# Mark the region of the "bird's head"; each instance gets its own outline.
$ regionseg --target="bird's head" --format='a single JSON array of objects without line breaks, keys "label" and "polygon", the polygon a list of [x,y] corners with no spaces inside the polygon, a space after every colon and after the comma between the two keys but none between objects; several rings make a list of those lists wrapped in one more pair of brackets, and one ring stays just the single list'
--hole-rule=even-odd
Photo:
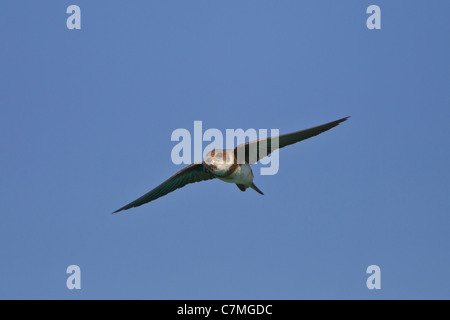
[{"label": "bird's head", "polygon": [[204,159],[204,164],[207,169],[219,176],[223,170],[223,174],[228,171],[229,167],[234,164],[234,155],[233,150],[228,150],[214,149],[207,154]]}]

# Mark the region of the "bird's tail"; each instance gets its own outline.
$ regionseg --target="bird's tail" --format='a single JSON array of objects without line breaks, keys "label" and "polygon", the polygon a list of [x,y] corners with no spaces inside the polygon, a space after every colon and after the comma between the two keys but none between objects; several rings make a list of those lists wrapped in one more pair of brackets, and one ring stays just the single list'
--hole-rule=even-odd
[{"label": "bird's tail", "polygon": [[256,187],[254,183],[253,182],[250,186],[250,187],[260,194],[263,195],[264,195],[264,193]]}]

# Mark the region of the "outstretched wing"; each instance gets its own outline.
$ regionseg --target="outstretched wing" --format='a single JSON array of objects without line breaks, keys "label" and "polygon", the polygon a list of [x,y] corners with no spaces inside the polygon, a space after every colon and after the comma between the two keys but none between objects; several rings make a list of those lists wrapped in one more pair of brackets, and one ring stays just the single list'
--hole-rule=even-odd
[{"label": "outstretched wing", "polygon": [[275,137],[253,141],[248,143],[242,144],[235,148],[235,156],[239,163],[243,164],[242,158],[247,163],[254,164],[277,149],[287,146],[312,137],[331,129],[332,128],[347,120],[350,117],[346,117],[332,122],[304,130]]},{"label": "outstretched wing", "polygon": [[192,183],[213,179],[215,178],[213,175],[205,171],[202,162],[197,162],[193,164],[180,171],[157,187],[149,192],[138,199],[125,206],[114,212],[115,213],[135,207],[137,207],[157,199],[186,185]]}]

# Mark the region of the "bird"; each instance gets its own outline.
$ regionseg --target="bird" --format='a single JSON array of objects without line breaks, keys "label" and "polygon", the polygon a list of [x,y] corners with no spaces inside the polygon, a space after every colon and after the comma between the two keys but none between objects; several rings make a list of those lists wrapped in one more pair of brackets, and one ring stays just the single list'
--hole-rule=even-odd
[{"label": "bird", "polygon": [[143,205],[166,195],[189,184],[208,180],[217,179],[230,183],[234,183],[242,191],[246,191],[249,187],[264,196],[264,194],[254,183],[254,176],[250,166],[271,153],[276,150],[284,147],[318,135],[335,127],[346,120],[351,117],[346,117],[341,119],[307,129],[274,137],[267,138],[241,144],[234,149],[223,150],[217,149],[212,150],[205,156],[204,160],[193,163],[175,174],[167,180],[149,192],[132,202],[113,212],[116,213]]}]

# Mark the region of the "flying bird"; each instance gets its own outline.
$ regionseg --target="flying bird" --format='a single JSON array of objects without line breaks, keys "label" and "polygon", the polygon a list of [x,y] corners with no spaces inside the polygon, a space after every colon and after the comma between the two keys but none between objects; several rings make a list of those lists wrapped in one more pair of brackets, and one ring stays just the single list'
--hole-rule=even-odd
[{"label": "flying bird", "polygon": [[347,117],[308,129],[287,134],[254,141],[242,144],[231,150],[213,150],[206,155],[204,161],[194,163],[183,169],[155,188],[138,199],[115,211],[115,213],[142,205],[157,199],[187,185],[192,183],[214,179],[216,178],[229,183],[235,183],[241,191],[245,191],[250,187],[263,196],[263,192],[256,187],[253,181],[254,177],[251,169],[250,164],[254,164],[269,154],[276,150],[312,137],[329,130],[337,126],[349,118]]}]

